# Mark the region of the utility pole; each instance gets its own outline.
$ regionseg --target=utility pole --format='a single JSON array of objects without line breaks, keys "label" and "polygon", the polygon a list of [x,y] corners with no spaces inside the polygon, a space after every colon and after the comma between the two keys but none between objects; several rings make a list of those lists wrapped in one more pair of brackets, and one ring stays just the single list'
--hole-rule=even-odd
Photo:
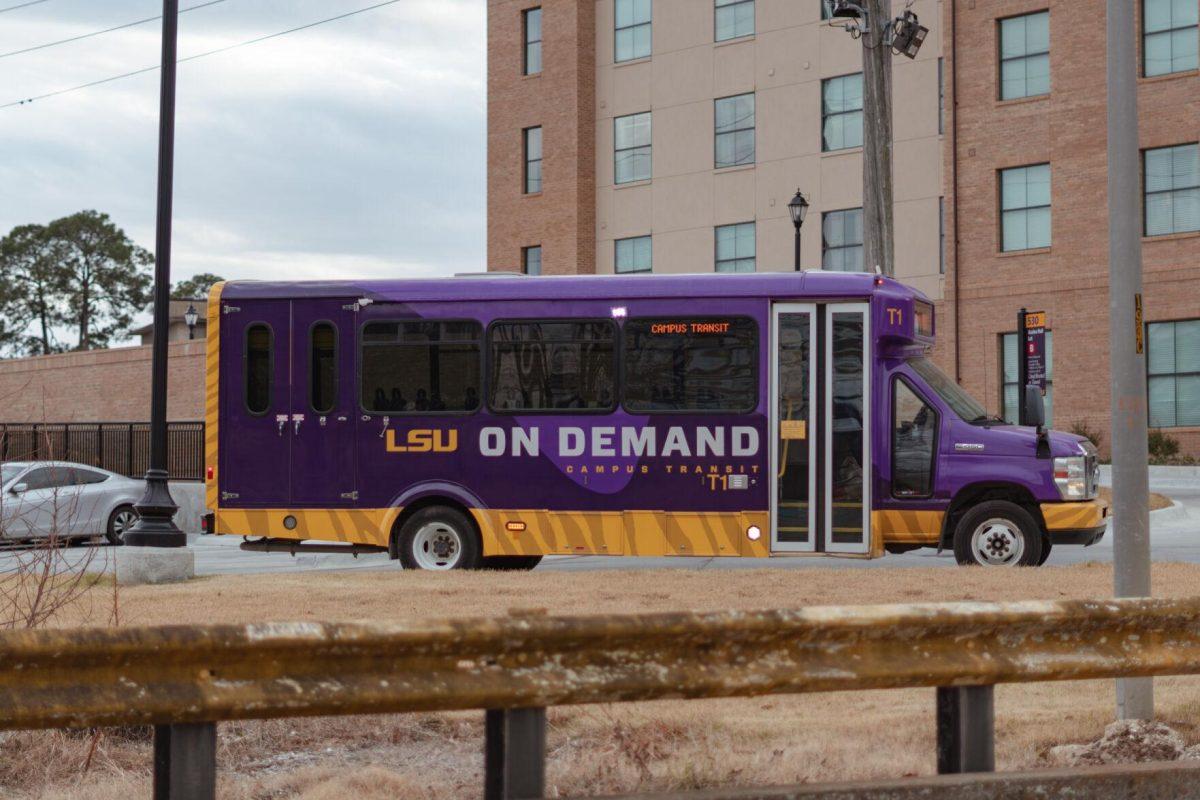
[{"label": "utility pole", "polygon": [[885,26],[891,18],[891,0],[861,0],[867,14],[867,31],[863,33],[863,213],[864,267],[868,272],[878,268],[885,276],[894,276],[893,189],[892,150],[892,49],[886,40],[888,32]]},{"label": "utility pole", "polygon": [[[1114,592],[1117,597],[1143,597],[1151,594],[1148,489],[1147,406],[1142,311],[1142,270],[1135,28],[1135,0],[1106,0],[1107,28],[1107,178],[1109,226],[1109,292],[1113,491]],[[1153,687],[1151,678],[1124,678],[1116,680],[1116,702],[1118,719],[1151,719],[1153,715]]]}]

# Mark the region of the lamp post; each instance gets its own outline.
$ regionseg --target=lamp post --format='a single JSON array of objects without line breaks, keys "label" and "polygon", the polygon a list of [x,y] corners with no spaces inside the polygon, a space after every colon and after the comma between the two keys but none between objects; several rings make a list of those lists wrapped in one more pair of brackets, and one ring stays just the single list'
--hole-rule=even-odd
[{"label": "lamp post", "polygon": [[193,304],[190,303],[184,315],[185,322],[188,328],[189,336],[189,340],[194,340],[194,335],[195,327],[198,321],[198,313]]},{"label": "lamp post", "polygon": [[167,455],[167,427],[166,423],[172,199],[178,0],[163,0],[162,53],[160,89],[160,114],[158,164],[157,228],[156,232],[150,440],[150,457],[145,479],[147,489],[136,507],[139,519],[124,537],[124,543],[134,547],[181,548],[186,546],[186,535],[174,524],[173,517],[178,509],[168,488]]},{"label": "lamp post", "polygon": [[795,244],[794,267],[795,271],[801,271],[801,228],[804,222],[809,206],[809,202],[798,188],[795,195],[789,203],[788,208],[795,230]]}]

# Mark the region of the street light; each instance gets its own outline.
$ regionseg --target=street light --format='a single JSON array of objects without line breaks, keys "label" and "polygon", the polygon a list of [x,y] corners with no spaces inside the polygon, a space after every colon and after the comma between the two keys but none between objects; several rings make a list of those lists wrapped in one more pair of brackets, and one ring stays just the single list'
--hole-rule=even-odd
[{"label": "street light", "polygon": [[189,336],[189,340],[194,340],[194,335],[195,327],[198,321],[198,313],[193,304],[190,303],[184,314],[184,319],[188,328]]},{"label": "street light", "polygon": [[788,208],[795,230],[795,244],[794,267],[796,271],[801,271],[801,228],[804,222],[809,206],[809,202],[798,188],[795,195],[789,203]]}]

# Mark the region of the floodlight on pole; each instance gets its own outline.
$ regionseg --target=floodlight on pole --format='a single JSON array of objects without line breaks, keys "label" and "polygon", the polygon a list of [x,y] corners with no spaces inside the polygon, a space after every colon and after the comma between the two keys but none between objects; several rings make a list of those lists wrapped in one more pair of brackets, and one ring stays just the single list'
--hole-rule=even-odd
[{"label": "floodlight on pole", "polygon": [[928,28],[920,24],[916,14],[909,10],[905,11],[891,23],[891,46],[894,53],[905,56],[911,59],[915,58],[929,32]]}]

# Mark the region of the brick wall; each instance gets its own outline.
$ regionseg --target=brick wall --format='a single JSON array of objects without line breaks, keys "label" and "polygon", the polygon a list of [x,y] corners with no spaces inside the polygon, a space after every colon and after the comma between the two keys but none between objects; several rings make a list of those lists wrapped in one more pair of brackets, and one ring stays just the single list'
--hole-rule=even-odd
[{"label": "brick wall", "polygon": [[[535,0],[488,0],[488,265],[493,270],[520,271],[522,247],[541,245],[544,274],[591,273],[595,271],[595,232],[594,181],[595,3],[572,0],[542,0],[543,70],[536,75],[522,76],[522,10],[539,5]],[[543,192],[523,196],[523,129],[541,125],[543,140]]]},{"label": "brick wall", "polygon": [[[48,356],[0,361],[0,422],[17,422],[149,421],[150,412],[151,346],[75,352]],[[204,418],[203,393],[205,342],[199,341],[174,342],[169,345],[168,420],[200,420]]]},{"label": "brick wall", "polygon": [[[955,4],[957,40],[950,48],[951,26],[946,24],[947,151],[947,231],[958,221],[957,261],[952,243],[948,243],[947,307],[958,301],[960,382],[994,412],[1000,411],[1001,383],[1000,333],[1015,331],[1018,308],[1045,310],[1054,336],[1054,428],[1063,429],[1082,421],[1110,438],[1106,146],[1105,3],[1098,0],[978,0]],[[1150,321],[1200,317],[1200,237],[1196,233],[1143,240],[1145,319]],[[1045,97],[998,101],[997,19],[1050,8],[1051,93]],[[1045,250],[1000,253],[999,169],[1041,163],[1051,163],[1052,243]],[[1195,72],[1139,81],[1140,146],[1144,148],[1195,142],[1200,134],[1200,77]],[[1200,428],[1167,430],[1193,454],[1200,452]],[[950,99],[954,52],[964,54],[957,73],[957,97]],[[952,313],[938,334],[953,330]],[[954,162],[958,164],[957,193],[954,197]]]}]

